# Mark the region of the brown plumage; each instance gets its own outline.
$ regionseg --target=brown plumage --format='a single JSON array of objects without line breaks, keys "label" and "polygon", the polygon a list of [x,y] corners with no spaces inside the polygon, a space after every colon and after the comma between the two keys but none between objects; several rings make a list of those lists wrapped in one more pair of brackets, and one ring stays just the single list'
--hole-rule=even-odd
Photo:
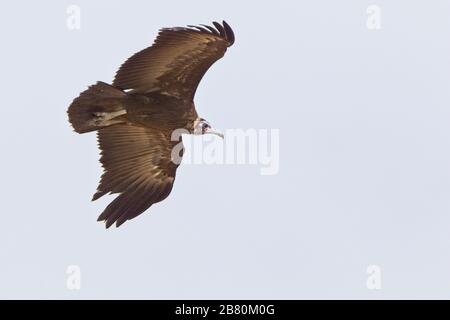
[{"label": "brown plumage", "polygon": [[106,222],[106,228],[115,223],[118,226],[142,213],[153,204],[163,200],[168,196],[172,189],[178,163],[171,158],[173,148],[182,141],[171,141],[172,132],[177,129],[184,129],[193,134],[218,133],[203,119],[198,117],[193,100],[198,85],[202,77],[212,64],[223,56],[227,48],[234,43],[234,33],[224,20],[222,25],[214,21],[214,26],[190,26],[186,28],[167,28],[161,29],[153,45],[133,55],[119,69],[111,86],[100,81],[80,94],[68,108],[69,120],[76,132],[83,133],[97,130],[102,163],[104,170],[99,186],[93,198],[95,200],[108,193],[119,194],[105,209],[97,220]]}]

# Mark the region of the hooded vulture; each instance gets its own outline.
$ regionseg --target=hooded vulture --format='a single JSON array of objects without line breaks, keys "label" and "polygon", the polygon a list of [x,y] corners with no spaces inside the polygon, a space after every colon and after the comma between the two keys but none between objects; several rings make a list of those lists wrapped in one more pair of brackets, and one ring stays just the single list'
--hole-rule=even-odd
[{"label": "hooded vulture", "polygon": [[[107,228],[116,223],[117,227],[139,215],[155,203],[164,200],[171,192],[180,158],[175,161],[172,150],[181,143],[181,138],[173,139],[173,131],[181,129],[190,134],[214,134],[224,137],[221,133],[214,130],[206,120],[198,116],[193,100],[198,84],[210,66],[224,55],[226,51],[234,42],[234,32],[224,20],[222,24],[213,21],[213,26],[204,25],[161,29],[153,45],[135,54],[123,63],[117,72],[111,85],[103,82],[97,82],[74,99],[68,109],[69,121],[77,133],[97,131],[98,142],[101,153],[100,161],[104,170],[93,201],[108,193],[118,195],[98,217],[98,221],[104,221]],[[178,154],[181,159],[182,148]]]}]

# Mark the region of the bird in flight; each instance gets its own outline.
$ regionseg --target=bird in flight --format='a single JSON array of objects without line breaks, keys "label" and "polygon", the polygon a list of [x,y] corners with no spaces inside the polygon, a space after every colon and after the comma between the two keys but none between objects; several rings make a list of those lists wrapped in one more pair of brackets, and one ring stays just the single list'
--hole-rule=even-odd
[{"label": "bird in flight", "polygon": [[[118,195],[98,217],[98,221],[105,221],[106,229],[115,223],[117,227],[141,214],[152,205],[165,199],[172,189],[179,161],[172,161],[172,149],[181,143],[181,137],[172,141],[172,133],[178,129],[183,129],[192,134],[215,134],[224,137],[221,133],[214,130],[206,120],[198,116],[193,99],[200,80],[213,63],[222,57],[226,51],[234,42],[234,34],[230,26],[223,20],[222,24],[213,21],[213,26],[204,25],[161,29],[152,46],[133,55],[121,65],[112,84],[97,82],[73,100],[68,109],[69,121],[77,133],[96,131],[101,154],[100,161],[104,170],[93,201],[108,193]],[[182,147],[178,155],[182,157]]]}]

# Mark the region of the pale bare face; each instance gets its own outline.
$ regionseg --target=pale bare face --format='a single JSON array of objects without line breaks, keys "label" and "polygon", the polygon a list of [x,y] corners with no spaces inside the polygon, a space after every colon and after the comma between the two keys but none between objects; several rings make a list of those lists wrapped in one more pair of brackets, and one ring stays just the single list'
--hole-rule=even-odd
[{"label": "pale bare face", "polygon": [[202,118],[197,118],[194,123],[194,127],[193,134],[196,135],[210,134],[214,134],[224,139],[224,135],[220,132],[214,129],[209,123],[209,122]]}]

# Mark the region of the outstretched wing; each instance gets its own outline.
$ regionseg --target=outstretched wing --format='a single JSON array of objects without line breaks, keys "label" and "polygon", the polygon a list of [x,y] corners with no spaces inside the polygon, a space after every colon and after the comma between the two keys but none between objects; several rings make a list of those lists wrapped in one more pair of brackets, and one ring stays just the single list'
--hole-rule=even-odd
[{"label": "outstretched wing", "polygon": [[200,80],[212,64],[223,56],[227,48],[234,43],[234,35],[230,26],[224,20],[222,25],[213,21],[215,28],[210,26],[193,26],[161,29],[153,45],[137,53],[131,57],[121,66],[116,74],[113,85],[124,90],[131,89],[135,92],[144,93],[154,91],[160,91],[181,98],[192,100]]},{"label": "outstretched wing", "polygon": [[[98,141],[101,152],[101,162],[104,168],[104,172],[93,200],[95,200],[109,192],[120,194],[106,208],[99,217],[99,221],[106,221],[107,228],[115,222],[117,227],[142,213],[153,204],[166,198],[172,189],[178,165],[171,160],[173,147],[181,142],[170,140],[170,135],[161,131],[128,124],[122,124],[100,129],[98,133]],[[182,154],[182,144],[180,149]]]}]

